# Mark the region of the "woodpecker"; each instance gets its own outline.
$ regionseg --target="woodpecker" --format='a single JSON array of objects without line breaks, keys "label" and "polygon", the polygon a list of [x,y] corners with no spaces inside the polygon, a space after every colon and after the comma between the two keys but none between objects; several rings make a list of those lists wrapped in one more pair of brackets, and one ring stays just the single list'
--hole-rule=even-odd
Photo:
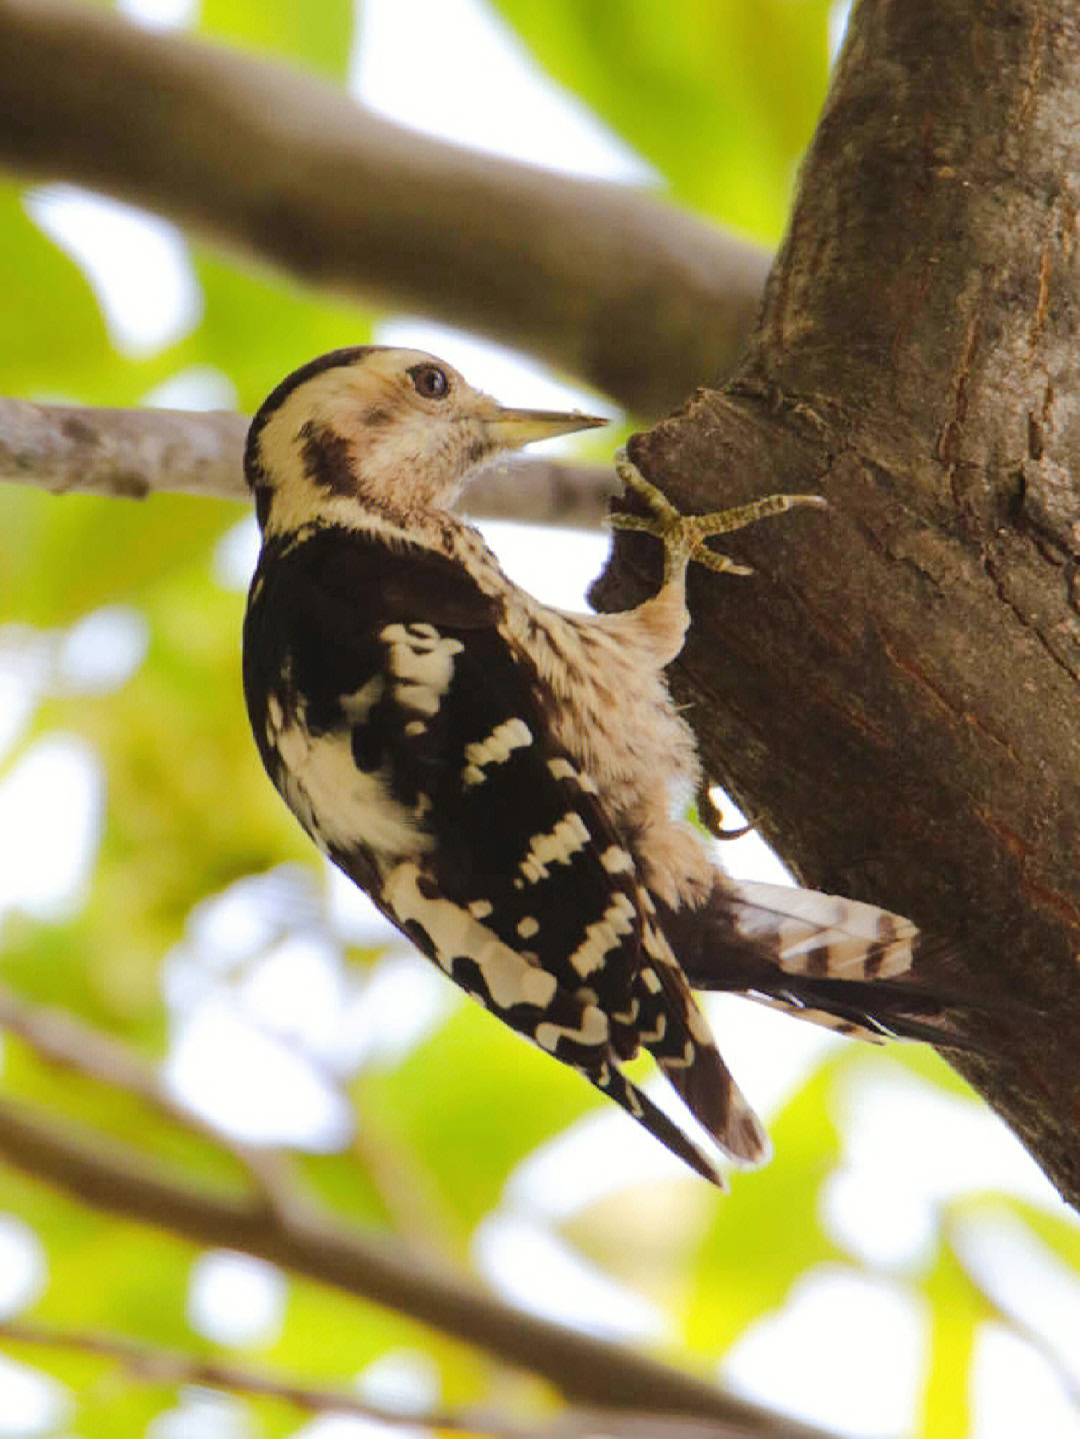
[{"label": "woodpecker", "polygon": [[[495,452],[604,423],[588,415],[500,407],[436,357],[407,349],[365,346],[334,351],[299,368],[272,391],[251,423],[243,460],[263,538],[244,623],[243,678],[249,717],[264,766],[284,800],[317,845],[426,956],[503,1021],[590,1080],[696,1171],[722,1187],[717,1153],[751,1166],[768,1156],[765,1131],[724,1064],[686,975],[705,987],[736,990],[866,1038],[888,1035],[950,1042],[945,1013],[933,998],[904,986],[920,943],[913,924],[871,906],[803,890],[733,883],[718,869],[698,834],[680,817],[700,775],[692,733],[670,698],[664,669],[681,651],[688,624],[684,578],[691,559],[720,571],[741,571],[704,541],[765,516],[821,502],[815,495],[775,496],[715,515],[683,517],[624,459],[618,471],[650,512],[615,520],[657,534],[665,548],[665,577],[656,595],[623,614],[577,615],[544,606],[508,579],[479,533],[450,510],[470,472]],[[656,1105],[623,1070],[643,1047],[709,1138]]]}]

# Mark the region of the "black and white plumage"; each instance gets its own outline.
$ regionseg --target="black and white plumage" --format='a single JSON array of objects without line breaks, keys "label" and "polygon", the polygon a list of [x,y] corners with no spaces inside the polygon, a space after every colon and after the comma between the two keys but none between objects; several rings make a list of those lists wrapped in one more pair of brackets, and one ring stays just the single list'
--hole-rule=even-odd
[{"label": "black and white plumage", "polygon": [[766,1156],[767,1137],[723,1063],[687,980],[744,991],[856,1033],[942,1037],[940,1008],[896,981],[911,968],[917,935],[910,923],[871,907],[809,892],[735,885],[716,870],[699,838],[673,811],[692,791],[698,768],[691,733],[672,705],[663,669],[681,650],[687,624],[684,578],[689,557],[734,569],[700,544],[705,536],[798,502],[782,500],[703,521],[681,520],[649,491],[669,555],[665,582],[655,597],[623,615],[577,616],[544,607],[508,580],[479,534],[448,510],[472,468],[499,449],[600,423],[585,416],[502,409],[431,355],[363,346],[326,355],[293,373],[267,398],[251,425],[244,461],[264,538],[244,628],[244,685],[253,731],[270,778],[314,841],[426,955],[502,1020],[587,1077],[700,1173],[720,1183],[714,1157],[626,1077],[621,1065],[644,1046],[721,1151],[747,1164]]}]

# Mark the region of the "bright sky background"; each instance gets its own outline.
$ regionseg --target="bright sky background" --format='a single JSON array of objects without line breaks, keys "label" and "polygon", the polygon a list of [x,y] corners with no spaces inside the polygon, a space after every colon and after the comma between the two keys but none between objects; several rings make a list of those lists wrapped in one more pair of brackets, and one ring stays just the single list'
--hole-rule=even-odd
[{"label": "bright sky background", "polygon": [[[1056,1212],[1061,1203],[1012,1135],[988,1110],[923,1086],[881,1052],[873,1052],[835,1097],[845,1136],[845,1165],[824,1195],[825,1222],[841,1251],[878,1269],[878,1278],[839,1263],[809,1275],[781,1309],[744,1337],[722,1366],[727,1383],[813,1422],[860,1435],[894,1435],[912,1424],[925,1350],[925,1314],[904,1280],[923,1271],[940,1206],[981,1186],[1023,1195]],[[343,1143],[352,1118],[333,1079],[363,1061],[393,1064],[460,1000],[442,978],[395,940],[364,991],[349,988],[333,941],[295,921],[316,904],[310,874],[289,871],[251,879],[201,906],[168,969],[174,1044],[165,1071],[178,1094],[235,1135],[326,1147]],[[351,75],[357,95],[391,117],[476,147],[618,181],[648,181],[649,168],[575,102],[541,77],[505,27],[474,0],[366,0]],[[556,1236],[552,1224],[632,1176],[685,1177],[675,1159],[611,1106],[581,1122],[523,1164],[475,1238],[475,1262],[493,1285],[527,1307],[621,1338],[664,1337],[667,1323],[655,1306],[584,1263]],[[1080,1386],[1080,1289],[1026,1233],[988,1222],[963,1233],[970,1264],[1040,1342],[1030,1344],[1002,1326],[988,1326],[978,1342],[976,1439],[1080,1439],[1080,1422],[1045,1354],[1057,1354]],[[79,903],[92,869],[105,798],[102,769],[85,743],[60,732],[37,741],[0,779],[0,835],[9,837],[0,871],[0,906],[52,917]],[[134,353],[150,353],[186,333],[201,303],[182,237],[171,227],[71,190],[55,188],[33,202],[34,216],[77,256],[97,286],[113,336]],[[146,653],[146,626],[136,613],[115,608],[55,636],[0,630],[0,759],[20,735],[40,693],[105,691],[130,677]],[[766,1121],[826,1049],[843,1041],[745,1002],[720,998],[707,1002],[727,1060]],[[224,1342],[249,1342],[274,1333],[284,1306],[282,1276],[251,1259],[210,1253],[194,1266],[189,1313],[197,1329]],[[548,406],[596,405],[515,356],[423,321],[388,321],[379,338],[441,353],[481,387],[511,402]],[[579,608],[607,547],[603,536],[560,533],[557,540],[507,525],[490,525],[488,535],[510,572],[548,602]],[[42,1432],[64,1406],[58,1387],[0,1359],[0,1435]],[[44,1269],[34,1238],[18,1220],[0,1214],[0,1315],[15,1313],[39,1291]],[[436,1402],[437,1378],[422,1355],[387,1357],[362,1376],[363,1391],[381,1401]],[[333,937],[383,941],[387,927],[363,896],[331,877]],[[179,376],[151,397],[159,403],[230,405],[226,378],[199,371]],[[253,520],[244,520],[220,547],[217,573],[230,588],[244,589],[258,544]],[[192,1398],[154,1439],[218,1432],[228,1401]],[[782,879],[784,871],[755,836],[722,848],[723,861],[737,876]],[[189,18],[190,0],[128,0],[123,8],[146,23],[168,26]],[[358,1439],[375,1431],[354,1421],[303,1426],[306,1439]],[[451,58],[459,47],[469,58],[467,87]],[[313,1050],[319,1067],[300,1058],[296,1037]],[[226,982],[246,962],[244,983]]]}]

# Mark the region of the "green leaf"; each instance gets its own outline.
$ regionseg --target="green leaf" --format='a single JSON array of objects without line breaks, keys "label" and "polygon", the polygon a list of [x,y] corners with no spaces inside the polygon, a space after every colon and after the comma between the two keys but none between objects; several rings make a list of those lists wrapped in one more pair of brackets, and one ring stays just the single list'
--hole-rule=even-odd
[{"label": "green leaf", "polygon": [[[50,700],[42,706],[33,734],[57,727],[82,736],[98,749],[105,767],[107,808],[98,862],[85,908],[63,924],[10,924],[4,932],[3,965],[6,978],[29,995],[71,1005],[98,1023],[145,1039],[161,1031],[159,968],[171,945],[180,939],[193,905],[237,879],[286,859],[315,860],[314,849],[291,820],[261,768],[244,711],[240,675],[241,596],[222,590],[211,578],[204,542],[219,508],[192,500],[165,506],[181,518],[190,510],[194,527],[202,530],[198,555],[186,556],[187,537],[178,535],[173,556],[163,538],[156,583],[147,581],[139,596],[150,628],[150,651],[140,671],[118,691]],[[148,523],[147,551],[155,550],[156,526]],[[101,506],[123,512],[116,502],[100,501]]]},{"label": "green leaf", "polygon": [[440,1204],[459,1233],[469,1234],[477,1222],[494,1207],[511,1170],[538,1146],[601,1101],[584,1080],[515,1035],[476,1004],[463,1004],[427,1042],[417,1048],[395,1071],[365,1074],[355,1086],[361,1120],[375,1127],[377,1133],[392,1134],[405,1153],[410,1154],[431,1191],[430,1204]]},{"label": "green leaf", "polygon": [[[179,1185],[196,1186],[221,1196],[240,1197],[250,1190],[250,1180],[235,1157],[219,1141],[167,1118],[128,1090],[43,1061],[24,1043],[11,1036],[6,1039],[0,1088],[5,1096],[34,1107],[50,1126],[56,1123],[88,1143],[100,1135],[132,1148],[163,1177]],[[147,1058],[147,1068],[152,1069],[155,1061]]]},{"label": "green leaf", "polygon": [[10,184],[0,184],[0,272],[9,278],[4,288],[4,343],[0,350],[0,392],[19,395],[81,393],[94,381],[95,371],[114,369],[116,362],[93,291],[77,265],[35,225],[23,208],[20,191]]},{"label": "green leaf", "polygon": [[839,1159],[840,1143],[831,1114],[830,1098],[837,1070],[846,1061],[843,1055],[819,1069],[770,1124],[775,1157],[762,1170],[732,1176],[730,1194],[716,1200],[711,1221],[693,1258],[690,1293],[683,1318],[686,1342],[699,1353],[721,1354],[750,1323],[782,1304],[793,1284],[806,1271],[841,1254],[821,1229],[818,1214],[819,1190]]},{"label": "green leaf", "polygon": [[968,1102],[975,1108],[981,1107],[983,1102],[966,1079],[954,1069],[929,1045],[905,1044],[892,1045],[888,1051],[890,1062],[898,1065],[941,1092]]},{"label": "green leaf", "polygon": [[1075,1271],[1080,1279],[1080,1224],[1075,1215],[1067,1216],[1051,1212],[1017,1198],[1004,1197],[999,1200],[1000,1207],[1025,1222],[1035,1235],[1052,1250],[1065,1265]]},{"label": "green leaf", "polygon": [[940,1246],[936,1265],[921,1287],[931,1307],[929,1361],[923,1397],[921,1439],[964,1439],[970,1432],[970,1392],[971,1366],[979,1327],[990,1315],[990,1310],[946,1246]]},{"label": "green leaf", "polygon": [[523,0],[494,0],[547,72],[574,92],[663,174],[678,200],[764,240],[776,241],[784,225],[796,168],[810,138],[825,91],[828,70],[827,28],[830,6],[827,0],[693,0],[679,7],[677,21],[665,0],[555,0],[540,7]]},{"label": "green leaf", "polygon": [[133,1224],[80,1206],[44,1185],[24,1178],[12,1170],[0,1168],[0,1208],[20,1215],[30,1224],[43,1246],[48,1264],[48,1283],[42,1296],[23,1317],[58,1327],[139,1334],[149,1342],[189,1346],[195,1341],[186,1319],[186,1304],[194,1247],[149,1227]]},{"label": "green leaf", "polygon": [[242,517],[243,510],[234,504],[161,493],[143,501],[76,495],[56,496],[32,489],[5,485],[3,493],[4,524],[0,528],[0,585],[4,593],[4,618],[46,627],[73,622],[99,606],[126,601],[138,603],[175,571],[204,560],[213,542]]},{"label": "green leaf", "polygon": [[[66,1413],[65,1434],[77,1434],[82,1439],[125,1439],[150,1433],[154,1421],[175,1408],[183,1399],[183,1387],[145,1373],[136,1377],[111,1358],[83,1352],[74,1347],[19,1343],[5,1339],[4,1346],[22,1363],[64,1384],[71,1407]],[[71,1332],[70,1327],[60,1323],[41,1326],[59,1334]],[[109,1340],[113,1335],[95,1331],[95,1336]]]},{"label": "green leaf", "polygon": [[325,1154],[310,1154],[298,1153],[293,1156],[296,1172],[302,1176],[307,1186],[329,1212],[351,1225],[362,1225],[371,1230],[394,1231],[394,1215],[367,1161],[367,1149],[365,1145],[359,1149],[348,1149],[341,1153]]},{"label": "green leaf", "polygon": [[291,0],[202,0],[199,27],[202,33],[227,42],[269,52],[342,80],[346,76],[353,26],[353,0],[309,0],[303,5]]},{"label": "green leaf", "polygon": [[15,277],[4,292],[4,344],[0,359],[0,393],[36,399],[124,406],[133,405],[152,387],[172,374],[185,352],[186,340],[149,358],[133,359],[112,347],[93,287],[77,263],[34,223],[24,207],[25,191],[0,181],[0,273]]}]

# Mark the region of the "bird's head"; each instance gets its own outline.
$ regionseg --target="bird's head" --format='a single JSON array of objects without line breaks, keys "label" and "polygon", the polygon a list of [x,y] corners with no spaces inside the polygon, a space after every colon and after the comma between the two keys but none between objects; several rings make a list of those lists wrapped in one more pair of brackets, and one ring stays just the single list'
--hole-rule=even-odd
[{"label": "bird's head", "polygon": [[348,524],[359,506],[406,521],[410,515],[450,506],[471,470],[496,451],[606,423],[599,418],[582,414],[505,408],[469,385],[455,369],[428,354],[413,350],[370,346],[334,351],[301,367],[279,384],[259,408],[248,433],[243,466],[264,532],[287,533],[320,518]]}]

